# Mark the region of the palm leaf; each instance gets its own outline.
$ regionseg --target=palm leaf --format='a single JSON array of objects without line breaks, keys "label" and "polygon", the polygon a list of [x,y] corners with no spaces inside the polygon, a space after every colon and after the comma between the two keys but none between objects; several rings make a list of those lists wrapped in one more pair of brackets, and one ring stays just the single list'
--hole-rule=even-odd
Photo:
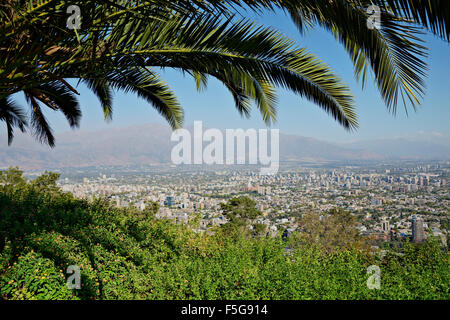
[{"label": "palm leaf", "polygon": [[4,121],[7,127],[8,145],[11,145],[14,137],[14,128],[17,127],[21,132],[25,132],[25,129],[27,125],[26,119],[26,115],[23,113],[22,108],[17,105],[9,96],[8,98],[0,99],[0,121]]},{"label": "palm leaf", "polygon": [[112,120],[112,110],[113,112],[112,103],[112,92],[109,83],[105,79],[101,78],[95,79],[86,79],[83,81],[87,86],[90,89],[96,94],[101,104],[104,114],[105,120],[109,121]]},{"label": "palm leaf", "polygon": [[78,101],[70,89],[69,89],[64,85],[56,81],[46,83],[39,86],[36,90],[36,92],[40,92],[42,94],[47,98],[46,100],[38,99],[49,107],[54,106],[52,109],[59,110],[64,114],[69,123],[72,128],[78,128],[81,117],[81,112]]},{"label": "palm leaf", "polygon": [[55,139],[52,130],[47,121],[40,107],[39,103],[33,94],[27,90],[28,91],[24,91],[25,96],[31,108],[31,124],[33,129],[33,133],[38,140],[42,143],[46,143],[51,147],[55,147]]},{"label": "palm leaf", "polygon": [[111,71],[107,70],[104,72],[105,76],[112,88],[121,90],[125,92],[131,92],[135,93],[140,97],[151,103],[156,110],[164,117],[174,129],[182,127],[183,121],[183,112],[177,98],[167,84],[163,81],[154,73],[146,69],[139,67],[131,67],[127,70]]},{"label": "palm leaf", "polygon": [[422,25],[435,34],[448,41],[450,41],[450,2],[446,0],[376,0],[373,2],[382,7],[392,10],[392,13],[397,16],[402,16],[408,19],[410,19]]}]

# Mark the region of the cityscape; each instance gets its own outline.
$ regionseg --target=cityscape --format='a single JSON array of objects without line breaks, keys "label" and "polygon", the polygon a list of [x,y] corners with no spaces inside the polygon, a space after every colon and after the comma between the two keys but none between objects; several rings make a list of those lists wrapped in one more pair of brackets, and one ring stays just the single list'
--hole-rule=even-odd
[{"label": "cityscape", "polygon": [[210,166],[186,167],[165,166],[141,168],[98,168],[63,170],[59,183],[63,190],[79,198],[106,198],[118,207],[134,206],[142,211],[152,203],[158,203],[157,218],[173,220],[177,223],[185,223],[198,215],[201,219],[196,231],[204,232],[227,222],[221,211],[220,204],[233,197],[247,196],[255,201],[262,215],[257,222],[265,225],[268,237],[296,230],[299,220],[304,212],[317,212],[324,215],[332,208],[343,208],[358,218],[358,232],[381,243],[408,238],[415,242],[422,242],[428,237],[436,237],[446,246],[449,228],[450,195],[448,182],[450,175],[450,161],[418,162],[409,161],[390,164],[366,165],[337,165],[333,168],[304,166],[297,164],[285,164],[277,175],[259,175],[257,170],[249,166]]}]

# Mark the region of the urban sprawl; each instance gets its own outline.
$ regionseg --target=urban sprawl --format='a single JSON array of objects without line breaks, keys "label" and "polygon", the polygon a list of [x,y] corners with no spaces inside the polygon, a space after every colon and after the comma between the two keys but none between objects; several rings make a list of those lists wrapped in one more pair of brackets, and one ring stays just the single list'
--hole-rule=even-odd
[{"label": "urban sprawl", "polygon": [[418,243],[433,235],[446,243],[449,225],[449,189],[450,161],[428,163],[400,162],[389,164],[330,165],[315,165],[284,164],[276,175],[259,175],[259,168],[242,166],[218,167],[168,166],[141,168],[96,168],[63,170],[59,183],[64,191],[73,193],[76,197],[85,198],[99,197],[108,199],[118,207],[134,206],[143,211],[152,203],[159,203],[159,210],[155,217],[162,219],[171,219],[178,223],[188,223],[194,216],[201,220],[195,227],[198,231],[209,231],[227,221],[222,214],[220,203],[237,196],[246,196],[254,200],[262,214],[258,222],[266,225],[267,236],[294,231],[303,213],[314,211],[324,215],[332,208],[341,208],[349,211],[357,217],[360,234],[370,236],[382,242],[407,238]]}]

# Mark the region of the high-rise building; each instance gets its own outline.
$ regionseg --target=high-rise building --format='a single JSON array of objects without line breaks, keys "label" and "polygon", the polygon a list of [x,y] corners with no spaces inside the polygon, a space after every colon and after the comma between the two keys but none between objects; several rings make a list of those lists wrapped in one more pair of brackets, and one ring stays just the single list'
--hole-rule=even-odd
[{"label": "high-rise building", "polygon": [[174,197],[172,196],[167,196],[166,199],[166,205],[169,206],[173,206],[175,204],[174,199]]},{"label": "high-rise building", "polygon": [[423,242],[425,237],[424,236],[424,224],[423,219],[422,219],[418,217],[413,217],[412,220],[412,238],[413,242],[418,243]]},{"label": "high-rise building", "polygon": [[389,221],[383,221],[382,224],[382,229],[384,233],[388,234],[390,231],[390,226]]}]

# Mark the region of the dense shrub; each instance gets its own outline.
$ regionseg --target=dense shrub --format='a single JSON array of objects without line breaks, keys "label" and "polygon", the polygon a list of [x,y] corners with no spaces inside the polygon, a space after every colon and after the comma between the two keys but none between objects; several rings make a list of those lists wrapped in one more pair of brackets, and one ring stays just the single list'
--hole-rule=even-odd
[{"label": "dense shrub", "polygon": [[[177,225],[165,220],[156,220],[150,215],[141,214],[133,209],[119,209],[102,200],[87,201],[78,199],[55,188],[53,178],[41,178],[39,184],[16,179],[0,186],[0,296],[4,299],[450,299],[449,255],[433,242],[421,246],[405,245],[404,255],[388,254],[383,259],[356,249],[325,251],[319,246],[300,247],[295,250],[285,250],[286,243],[280,239],[250,238],[229,238],[222,231],[211,235],[193,232],[187,226]],[[370,290],[367,286],[367,267],[374,264],[381,267],[381,290]],[[68,290],[66,283],[68,265],[78,265],[81,271],[81,289]]]}]

